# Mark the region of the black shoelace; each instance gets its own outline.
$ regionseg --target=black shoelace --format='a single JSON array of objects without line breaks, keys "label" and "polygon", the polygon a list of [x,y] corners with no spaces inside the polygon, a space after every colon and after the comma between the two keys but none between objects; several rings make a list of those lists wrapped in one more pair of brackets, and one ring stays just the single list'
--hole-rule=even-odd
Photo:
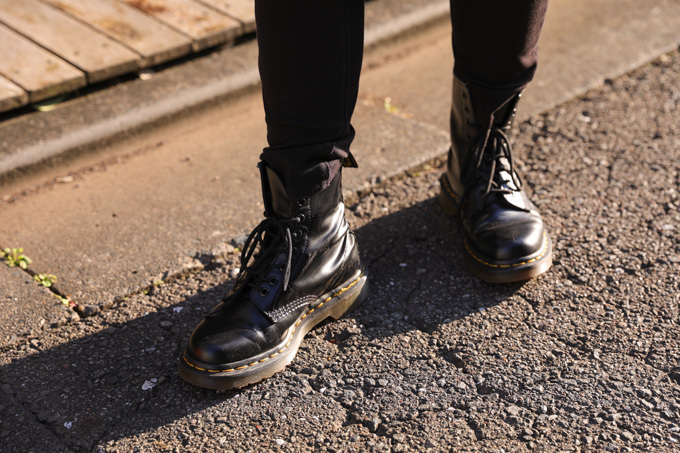
[{"label": "black shoelace", "polygon": [[[463,200],[467,198],[471,190],[478,186],[485,176],[487,177],[486,186],[482,196],[487,197],[491,193],[502,193],[509,194],[513,192],[501,178],[500,172],[504,170],[509,172],[517,190],[521,188],[521,182],[514,169],[511,147],[508,137],[500,128],[492,126],[474,140],[464,166],[462,178],[465,189]],[[504,157],[508,163],[509,169],[501,161]]]},{"label": "black shoelace", "polygon": [[[291,231],[291,225],[298,224],[301,220],[300,216],[289,219],[283,219],[272,216],[267,216],[250,234],[245,243],[240,257],[241,267],[241,274],[246,273],[247,277],[239,289],[238,294],[244,287],[251,287],[256,289],[265,297],[269,291],[269,286],[277,283],[279,281],[271,281],[266,275],[281,248],[282,244],[286,254],[286,262],[279,267],[284,272],[283,281],[283,291],[287,290],[289,282],[292,264],[293,246]],[[252,264],[248,264],[252,260]]]}]

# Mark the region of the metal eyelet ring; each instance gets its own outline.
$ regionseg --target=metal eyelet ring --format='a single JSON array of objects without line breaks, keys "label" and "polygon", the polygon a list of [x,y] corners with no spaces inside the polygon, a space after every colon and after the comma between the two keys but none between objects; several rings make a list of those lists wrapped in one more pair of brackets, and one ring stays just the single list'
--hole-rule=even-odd
[{"label": "metal eyelet ring", "polygon": [[267,288],[261,288],[259,292],[259,293],[262,297],[266,297],[269,293],[269,289]]},{"label": "metal eyelet ring", "polygon": [[298,218],[300,223],[305,221],[305,215],[303,214],[299,214]]},{"label": "metal eyelet ring", "polygon": [[275,276],[269,280],[269,284],[272,286],[278,284],[279,280],[279,278]]},{"label": "metal eyelet ring", "polygon": [[295,239],[297,239],[301,237],[302,235],[302,231],[300,230],[295,230],[294,232],[293,230],[292,237]]},{"label": "metal eyelet ring", "polygon": [[301,199],[297,201],[297,203],[299,207],[303,207],[305,204],[305,200],[303,199]]}]

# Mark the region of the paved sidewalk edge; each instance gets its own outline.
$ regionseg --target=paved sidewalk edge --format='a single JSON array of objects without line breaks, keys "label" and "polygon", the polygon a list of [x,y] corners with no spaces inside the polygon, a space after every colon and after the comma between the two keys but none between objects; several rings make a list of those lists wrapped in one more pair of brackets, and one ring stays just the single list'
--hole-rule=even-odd
[{"label": "paved sidewalk edge", "polygon": [[[246,69],[199,86],[194,86],[148,105],[134,106],[119,115],[91,123],[86,122],[79,127],[58,137],[13,150],[4,157],[0,154],[0,183],[20,177],[24,172],[29,172],[39,165],[48,164],[52,161],[69,157],[111,142],[118,138],[141,131],[162,123],[181,112],[197,109],[235,98],[251,92],[260,86],[258,68],[251,66]],[[441,1],[402,15],[393,20],[368,29],[365,36],[365,47],[369,50],[423,29],[445,19],[449,13],[449,1]],[[28,129],[34,118],[19,118],[13,125],[19,122],[25,122]]]}]

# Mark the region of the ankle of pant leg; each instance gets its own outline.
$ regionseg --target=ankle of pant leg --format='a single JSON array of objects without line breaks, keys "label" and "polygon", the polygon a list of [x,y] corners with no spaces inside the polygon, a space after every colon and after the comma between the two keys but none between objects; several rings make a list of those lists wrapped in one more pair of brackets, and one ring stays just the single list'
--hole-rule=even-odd
[{"label": "ankle of pant leg", "polygon": [[285,187],[286,193],[291,200],[311,195],[326,188],[340,171],[342,167],[356,167],[356,161],[350,152],[337,146],[333,142],[309,149],[305,148],[298,148],[289,152],[265,149],[259,158],[263,161],[279,175]]},{"label": "ankle of pant leg", "polygon": [[330,142],[288,147],[266,147],[259,158],[263,161],[279,175],[284,184],[289,198],[294,199],[310,195],[327,187],[342,167],[357,167],[356,161],[350,151],[350,146],[355,136],[355,129],[349,124],[342,136]]}]

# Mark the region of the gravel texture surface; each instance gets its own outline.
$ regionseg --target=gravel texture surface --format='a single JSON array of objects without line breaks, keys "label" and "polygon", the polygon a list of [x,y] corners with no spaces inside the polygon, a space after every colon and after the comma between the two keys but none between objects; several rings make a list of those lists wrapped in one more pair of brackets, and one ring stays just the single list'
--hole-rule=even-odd
[{"label": "gravel texture surface", "polygon": [[[357,232],[373,289],[366,303],[341,321],[321,326],[309,334],[292,365],[279,375],[244,390],[220,393],[202,390],[183,383],[176,374],[179,352],[192,328],[231,286],[239,252],[230,246],[204,270],[149,289],[94,317],[48,330],[16,347],[5,347],[0,360],[0,383],[7,397],[2,409],[17,402],[64,445],[51,447],[79,451],[223,451],[294,450],[343,451],[471,450],[500,451],[542,450],[667,451],[677,448],[680,437],[679,201],[677,188],[680,181],[680,54],[673,53],[578,99],[520,125],[514,136],[525,184],[542,211],[554,243],[555,263],[547,274],[524,284],[492,285],[477,281],[462,265],[459,226],[441,211],[437,199],[441,161],[367,192],[349,203],[348,215]],[[0,423],[2,451],[23,451],[26,427],[4,416]],[[33,451],[50,451],[37,442]]]}]

